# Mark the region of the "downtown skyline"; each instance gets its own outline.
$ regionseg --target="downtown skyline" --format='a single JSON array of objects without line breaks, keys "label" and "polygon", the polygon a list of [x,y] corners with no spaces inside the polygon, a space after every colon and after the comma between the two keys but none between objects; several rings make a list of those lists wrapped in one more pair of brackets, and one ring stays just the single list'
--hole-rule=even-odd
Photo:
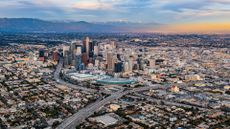
[{"label": "downtown skyline", "polygon": [[120,22],[148,24],[151,23],[148,29],[142,31],[151,32],[189,32],[228,33],[230,30],[230,0],[199,0],[201,1],[193,0],[173,0],[164,0],[160,1],[152,0],[65,0],[41,0],[37,1],[33,0],[12,0],[10,1],[0,0],[0,17],[5,18],[35,18],[52,21],[85,21],[93,23],[102,22]]}]

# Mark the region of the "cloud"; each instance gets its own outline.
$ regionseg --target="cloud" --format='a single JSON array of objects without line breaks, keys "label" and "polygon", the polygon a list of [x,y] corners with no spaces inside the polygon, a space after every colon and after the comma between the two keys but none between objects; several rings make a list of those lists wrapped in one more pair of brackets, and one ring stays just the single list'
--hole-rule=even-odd
[{"label": "cloud", "polygon": [[192,9],[194,10],[203,8],[208,5],[207,3],[201,0],[199,1],[193,1],[189,0],[187,1],[179,2],[171,3],[173,2],[166,3],[166,4],[162,6],[162,9],[166,10],[170,10],[180,12],[183,10],[188,9]]},{"label": "cloud", "polygon": [[12,2],[7,1],[9,2],[0,1],[0,6],[4,5],[4,6],[0,8],[0,17],[22,17],[46,19],[48,18],[51,19],[58,19],[64,16],[65,12],[65,9],[59,7],[52,4],[47,4],[41,3],[41,1],[37,2],[39,1],[20,0],[12,0]]},{"label": "cloud", "polygon": [[0,17],[29,17],[45,19],[66,20],[70,20],[101,21],[116,21],[120,19],[124,19],[128,21],[137,22],[141,21],[149,23],[150,22],[155,22],[167,24],[170,23],[201,22],[212,20],[210,21],[221,21],[230,22],[230,0],[0,0]]},{"label": "cloud", "polygon": [[79,1],[75,3],[73,7],[76,9],[92,10],[108,10],[113,8],[112,4],[107,3],[99,1],[99,0],[96,1],[94,0],[90,1]]},{"label": "cloud", "polygon": [[208,2],[216,3],[223,4],[230,4],[230,1],[228,0],[208,0]]}]

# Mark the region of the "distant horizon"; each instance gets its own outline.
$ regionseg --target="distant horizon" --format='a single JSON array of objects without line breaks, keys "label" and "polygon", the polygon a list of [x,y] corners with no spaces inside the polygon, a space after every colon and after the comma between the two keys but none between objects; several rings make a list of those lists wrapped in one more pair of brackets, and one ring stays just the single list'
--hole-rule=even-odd
[{"label": "distant horizon", "polygon": [[[126,32],[141,33],[155,33],[174,34],[230,34],[230,23],[195,23],[177,24],[169,24],[151,23],[141,23],[137,22],[121,21],[111,21],[97,22],[93,22],[81,20],[63,20],[59,19],[53,20],[39,18],[27,17],[0,17],[0,19],[32,19],[50,22],[65,23],[79,22],[83,22],[95,24],[107,24],[109,25],[113,23],[115,24],[118,23],[122,24],[123,23],[128,25],[130,24],[149,25],[149,28],[147,29],[145,28],[137,30],[132,31],[128,31]],[[1,27],[0,29],[1,31]]]},{"label": "distant horizon", "polygon": [[198,33],[230,33],[230,1],[228,0],[182,0],[136,0],[35,0],[14,0],[12,1],[0,0],[0,17],[11,18],[27,18],[42,19],[48,21],[86,21],[92,23],[117,22],[126,22],[146,24],[147,23],[157,23],[161,25],[156,28],[149,26],[147,30],[141,30],[139,31],[152,32],[175,32],[180,33],[182,32],[189,33],[193,32]]}]

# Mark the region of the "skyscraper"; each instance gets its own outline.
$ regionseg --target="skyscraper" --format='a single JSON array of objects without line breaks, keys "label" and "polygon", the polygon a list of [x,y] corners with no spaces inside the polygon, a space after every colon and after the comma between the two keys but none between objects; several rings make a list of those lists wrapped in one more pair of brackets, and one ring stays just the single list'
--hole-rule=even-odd
[{"label": "skyscraper", "polygon": [[82,67],[81,69],[82,65],[82,60],[81,55],[77,55],[76,53],[75,58],[75,69],[78,71],[82,70]]},{"label": "skyscraper", "polygon": [[76,52],[77,55],[81,55],[82,53],[82,47],[80,46],[78,46]]},{"label": "skyscraper", "polygon": [[86,37],[83,41],[83,52],[88,54],[89,56],[90,48],[90,43],[89,45],[90,41],[89,37]]},{"label": "skyscraper", "polygon": [[123,63],[121,62],[117,62],[116,61],[115,66],[114,72],[118,73],[122,72],[123,68]]},{"label": "skyscraper", "polygon": [[53,54],[53,61],[57,62],[59,57],[58,52],[59,51],[54,51]]},{"label": "skyscraper", "polygon": [[70,58],[71,58],[70,61],[71,59],[71,64],[74,65],[75,63],[75,54],[76,42],[72,42],[70,46],[70,55],[71,53]]},{"label": "skyscraper", "polygon": [[39,52],[39,60],[41,61],[45,61],[45,50],[44,49],[40,49]]},{"label": "skyscraper", "polygon": [[74,57],[74,51],[76,47],[76,43],[74,42],[72,42],[70,46],[70,50],[73,57]]},{"label": "skyscraper", "polygon": [[97,42],[93,41],[89,43],[89,51],[92,52],[93,52],[94,48],[95,45],[96,47],[96,43]]},{"label": "skyscraper", "polygon": [[39,57],[44,57],[45,55],[45,50],[44,49],[40,49],[39,52]]},{"label": "skyscraper", "polygon": [[88,64],[88,57],[87,53],[83,53],[82,56],[82,61],[86,67]]},{"label": "skyscraper", "polygon": [[99,50],[98,46],[94,46],[94,55],[97,56],[98,56],[99,52]]},{"label": "skyscraper", "polygon": [[90,43],[89,45],[90,41],[89,37],[86,37],[83,41],[83,49],[82,60],[85,66],[87,66],[89,58],[90,50]]},{"label": "skyscraper", "polygon": [[64,62],[64,66],[65,66],[69,65],[70,59],[69,61],[70,57],[69,59],[70,50],[69,52],[70,48],[69,46],[64,46],[63,49],[63,54]]},{"label": "skyscraper", "polygon": [[113,72],[114,70],[115,63],[115,59],[112,52],[108,52],[107,55],[107,68],[108,72]]}]

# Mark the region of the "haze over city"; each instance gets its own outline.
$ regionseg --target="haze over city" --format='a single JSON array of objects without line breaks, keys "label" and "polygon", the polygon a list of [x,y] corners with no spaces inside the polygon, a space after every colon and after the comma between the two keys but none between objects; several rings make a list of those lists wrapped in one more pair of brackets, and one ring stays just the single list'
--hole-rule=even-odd
[{"label": "haze over city", "polygon": [[226,33],[230,31],[230,0],[161,0],[9,0],[11,1],[4,0],[0,0],[0,17],[5,18],[33,18],[51,21],[84,21],[92,23],[105,22],[119,22],[148,24],[148,27],[142,30],[142,32],[168,32],[179,33],[184,32],[193,33],[197,32],[210,33]]}]

